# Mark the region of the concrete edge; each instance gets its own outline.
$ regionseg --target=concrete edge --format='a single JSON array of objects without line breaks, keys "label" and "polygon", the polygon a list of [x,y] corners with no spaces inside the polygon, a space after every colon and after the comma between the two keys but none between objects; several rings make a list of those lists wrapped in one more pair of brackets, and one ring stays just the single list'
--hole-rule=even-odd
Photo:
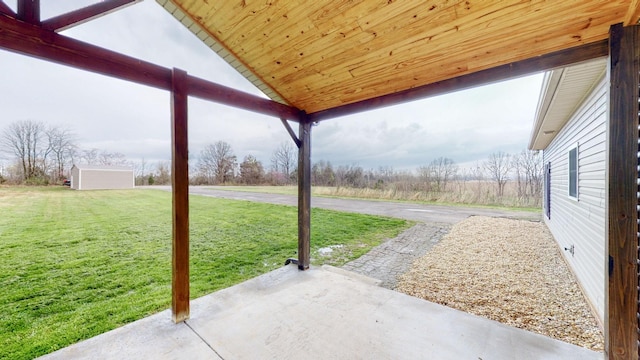
[{"label": "concrete edge", "polygon": [[339,268],[329,265],[322,265],[320,269],[327,271],[342,275],[362,282],[370,285],[379,286],[382,284],[382,280],[377,279],[360,274]]}]

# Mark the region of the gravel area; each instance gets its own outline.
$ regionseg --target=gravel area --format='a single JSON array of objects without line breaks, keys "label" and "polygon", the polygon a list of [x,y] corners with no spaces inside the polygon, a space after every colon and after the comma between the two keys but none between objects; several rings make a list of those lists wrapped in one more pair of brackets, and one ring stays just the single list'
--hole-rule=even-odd
[{"label": "gravel area", "polygon": [[603,336],[572,274],[561,257],[560,251],[545,225],[541,222],[474,216],[454,225],[449,233],[424,256],[414,262],[409,271],[400,277],[396,290],[437,303],[571,343],[601,352],[604,346]]}]

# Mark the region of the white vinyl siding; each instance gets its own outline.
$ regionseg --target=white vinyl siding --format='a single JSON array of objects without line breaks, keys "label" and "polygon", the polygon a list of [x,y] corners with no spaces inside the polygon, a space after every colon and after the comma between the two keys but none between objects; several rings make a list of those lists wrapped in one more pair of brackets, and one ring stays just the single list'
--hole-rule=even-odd
[{"label": "white vinyl siding", "polygon": [[98,170],[81,170],[82,175],[81,190],[108,189],[128,189],[133,188],[132,171],[120,171]]},{"label": "white vinyl siding", "polygon": [[[603,322],[604,318],[605,278],[605,200],[606,182],[605,178],[606,162],[606,124],[608,113],[608,83],[605,76],[593,89],[550,145],[544,151],[544,163],[551,163],[550,188],[550,206],[552,210],[550,219],[545,218],[546,223],[558,243],[563,254],[581,283],[587,297]],[[569,196],[569,153],[572,148],[577,148],[577,179],[576,198]],[[575,254],[564,250],[574,245]]]}]

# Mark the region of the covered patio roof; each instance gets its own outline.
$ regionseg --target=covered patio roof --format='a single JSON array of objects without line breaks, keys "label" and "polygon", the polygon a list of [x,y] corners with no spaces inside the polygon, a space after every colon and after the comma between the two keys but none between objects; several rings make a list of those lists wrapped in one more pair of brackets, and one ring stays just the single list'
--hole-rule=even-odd
[{"label": "covered patio roof", "polygon": [[[452,79],[507,65],[504,70],[519,71],[518,66],[511,68],[509,64],[587,45],[606,47],[610,25],[617,23],[636,24],[640,15],[638,0],[604,0],[552,1],[489,0],[481,1],[456,0],[416,1],[293,1],[157,0],[191,31],[273,100],[295,107],[321,120],[337,112],[329,110],[394,94],[405,94],[430,84],[436,86]],[[467,86],[464,81],[458,84],[457,89]],[[488,77],[485,81],[499,80]]]}]

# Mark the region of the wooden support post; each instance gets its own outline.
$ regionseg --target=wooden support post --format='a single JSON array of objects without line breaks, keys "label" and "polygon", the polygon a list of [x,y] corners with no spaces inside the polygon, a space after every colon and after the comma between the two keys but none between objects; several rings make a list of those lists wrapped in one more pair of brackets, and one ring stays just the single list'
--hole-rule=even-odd
[{"label": "wooden support post", "polygon": [[23,21],[35,25],[40,23],[40,0],[18,0],[17,5],[17,10],[18,18]]},{"label": "wooden support post", "polygon": [[639,62],[639,26],[624,27],[619,24],[611,27],[609,44],[610,48],[609,70],[610,80],[610,111],[608,127],[608,165],[607,180],[608,186],[607,207],[607,228],[606,232],[608,248],[607,270],[608,274],[608,288],[606,300],[605,333],[605,350],[609,359],[638,359],[638,322],[637,318],[638,284],[638,272],[637,267],[638,253],[637,196],[638,132]]},{"label": "wooden support post", "polygon": [[189,318],[189,197],[188,187],[189,183],[188,172],[188,103],[187,72],[173,68],[172,75],[172,99],[171,103],[172,113],[171,131],[172,137],[172,219],[173,223],[172,240],[172,318],[174,322],[181,322]]},{"label": "wooden support post", "polygon": [[299,133],[298,135],[300,143],[298,155],[298,269],[305,270],[309,268],[310,260],[310,229],[311,223],[310,219],[311,215],[311,122],[301,119],[299,126]]}]

